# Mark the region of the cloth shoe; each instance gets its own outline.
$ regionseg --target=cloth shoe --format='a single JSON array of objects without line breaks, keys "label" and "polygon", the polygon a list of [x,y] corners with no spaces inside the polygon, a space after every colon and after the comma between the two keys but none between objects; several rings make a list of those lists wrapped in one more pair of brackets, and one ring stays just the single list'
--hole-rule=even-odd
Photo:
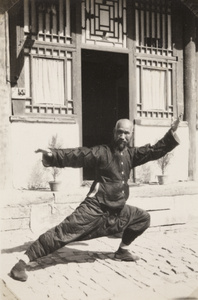
[{"label": "cloth shoe", "polygon": [[116,260],[125,261],[135,261],[139,259],[139,257],[131,254],[127,249],[119,248],[115,253],[114,257]]},{"label": "cloth shoe", "polygon": [[11,270],[10,275],[13,279],[20,281],[26,281],[28,277],[25,271],[26,269],[26,263],[22,260],[18,260],[20,261],[16,264],[14,266]]}]

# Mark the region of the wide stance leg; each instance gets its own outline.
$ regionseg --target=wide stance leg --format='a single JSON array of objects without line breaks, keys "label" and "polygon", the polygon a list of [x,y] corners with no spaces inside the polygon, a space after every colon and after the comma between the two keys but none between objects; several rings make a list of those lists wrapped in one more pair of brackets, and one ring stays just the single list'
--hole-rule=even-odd
[{"label": "wide stance leg", "polygon": [[[25,254],[27,255],[30,261],[32,261],[49,254],[71,242],[91,239],[103,236],[112,235],[124,231],[122,240],[126,245],[130,244],[135,238],[144,232],[149,225],[150,221],[149,214],[140,209],[126,205],[120,212],[112,212],[103,209],[96,199],[87,198],[73,213],[57,226],[49,230],[38,238],[27,250]],[[11,276],[15,279],[22,281],[28,280],[25,271],[25,267],[24,261],[20,261],[15,265],[11,271]],[[122,255],[119,259],[124,260]]]},{"label": "wide stance leg", "polygon": [[115,255],[115,259],[127,261],[135,261],[139,259],[139,257],[131,254],[126,247],[127,246],[129,245],[139,236],[150,226],[150,215],[145,211],[136,207],[128,206],[126,206],[125,212],[128,216],[128,223],[123,232],[122,239],[122,241],[119,248],[116,252]]},{"label": "wide stance leg", "polygon": [[87,198],[75,211],[58,225],[40,236],[28,249],[25,254],[29,256],[30,262],[36,259],[47,255],[72,242],[82,240],[90,239],[102,235],[102,233],[98,232],[98,228],[101,228],[104,221],[103,218],[103,214],[98,203],[92,199]]},{"label": "wide stance leg", "polygon": [[128,225],[124,231],[122,238],[122,242],[126,245],[129,245],[150,226],[150,214],[145,211],[136,207],[130,207],[131,215],[131,220],[130,220]]},{"label": "wide stance leg", "polygon": [[[91,199],[87,198],[75,211],[62,222],[57,226],[49,230],[43,234],[29,247],[25,253],[29,259],[29,261],[33,261],[39,258],[47,255],[62,247],[70,242],[89,239],[104,235],[106,231],[104,226],[102,226],[104,219],[103,212],[100,208],[99,203],[95,199]],[[26,266],[25,261],[21,260],[11,269],[11,278],[21,281],[27,281],[27,275],[25,272]]]}]

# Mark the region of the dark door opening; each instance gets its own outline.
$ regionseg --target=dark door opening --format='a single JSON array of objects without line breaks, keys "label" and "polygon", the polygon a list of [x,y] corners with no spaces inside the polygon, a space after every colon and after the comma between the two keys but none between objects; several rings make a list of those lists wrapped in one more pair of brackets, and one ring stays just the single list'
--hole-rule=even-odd
[{"label": "dark door opening", "polygon": [[[111,141],[113,129],[117,120],[121,118],[129,118],[128,68],[128,55],[124,54],[91,50],[82,50],[82,102],[83,146],[91,147],[96,145],[109,143]],[[84,180],[89,180],[93,179],[93,173],[89,170],[84,170],[83,174]]]}]

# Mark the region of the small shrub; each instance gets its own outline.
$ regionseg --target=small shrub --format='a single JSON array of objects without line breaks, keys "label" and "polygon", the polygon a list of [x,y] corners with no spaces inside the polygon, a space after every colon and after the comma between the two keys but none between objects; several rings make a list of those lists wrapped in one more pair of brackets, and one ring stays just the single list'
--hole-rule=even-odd
[{"label": "small shrub", "polygon": [[[51,149],[60,149],[62,147],[62,143],[58,140],[58,135],[56,134],[52,136],[50,142],[49,140],[48,147]],[[52,167],[52,173],[51,171],[53,178],[54,182],[58,181],[57,180],[57,178],[60,174],[61,173],[61,169],[56,167]]]},{"label": "small shrub", "polygon": [[41,189],[46,189],[48,186],[48,171],[46,174],[46,169],[42,164],[40,160],[38,161],[37,161],[33,168],[31,173],[30,176],[28,184],[28,189],[34,190]]}]

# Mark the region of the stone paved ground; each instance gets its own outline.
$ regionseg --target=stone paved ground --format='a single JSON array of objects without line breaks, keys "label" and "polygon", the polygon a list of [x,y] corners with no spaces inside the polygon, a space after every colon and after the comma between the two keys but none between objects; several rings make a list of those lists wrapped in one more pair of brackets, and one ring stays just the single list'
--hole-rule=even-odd
[{"label": "stone paved ground", "polygon": [[93,240],[75,243],[63,248],[51,255],[41,259],[29,266],[29,277],[27,282],[23,283],[12,280],[9,276],[9,272],[16,259],[36,237],[29,231],[20,231],[3,233],[1,240],[2,244],[1,267],[1,300],[46,300],[50,299],[63,300],[133,300],[198,299],[198,220],[194,220],[185,225],[179,225],[171,227],[151,228],[131,245],[131,251],[139,255],[141,259],[135,263],[133,262],[121,262],[113,260],[113,253],[119,245],[120,239],[106,237]]}]

